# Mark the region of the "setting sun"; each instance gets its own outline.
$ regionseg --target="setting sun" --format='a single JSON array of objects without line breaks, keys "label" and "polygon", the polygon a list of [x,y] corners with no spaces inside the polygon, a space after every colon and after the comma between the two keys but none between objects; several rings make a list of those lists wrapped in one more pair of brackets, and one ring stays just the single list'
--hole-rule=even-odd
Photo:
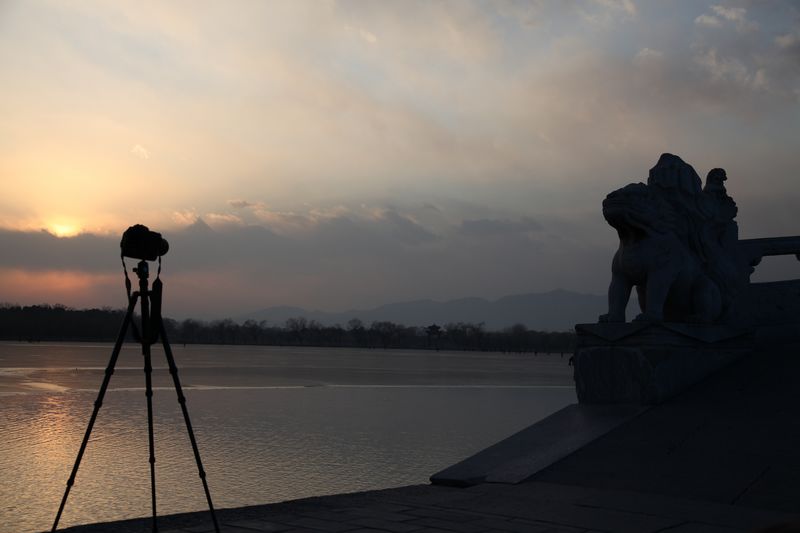
[{"label": "setting sun", "polygon": [[50,223],[47,227],[47,231],[59,238],[73,237],[79,234],[81,230],[78,226],[74,224],[64,223]]}]

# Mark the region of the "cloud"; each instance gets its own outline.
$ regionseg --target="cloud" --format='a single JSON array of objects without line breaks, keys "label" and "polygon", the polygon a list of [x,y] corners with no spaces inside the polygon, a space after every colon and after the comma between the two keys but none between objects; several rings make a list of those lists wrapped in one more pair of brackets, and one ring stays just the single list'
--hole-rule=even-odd
[{"label": "cloud", "polygon": [[[553,265],[567,257],[556,242],[544,239],[554,255],[549,259],[537,257],[543,243],[520,245],[519,232],[537,225],[531,220],[492,220],[467,222],[464,227],[493,234],[491,239],[463,239],[458,226],[446,234],[435,234],[398,209],[388,208],[361,215],[351,214],[316,218],[304,232],[281,236],[262,226],[232,224],[209,226],[200,218],[183,230],[163,233],[171,247],[164,259],[162,276],[168,296],[165,305],[172,316],[220,317],[270,305],[290,304],[341,309],[364,305],[376,305],[396,300],[427,297],[444,298],[477,295],[497,297],[509,293],[564,286],[582,289],[568,279],[578,267]],[[0,256],[0,271],[83,272],[109,280],[122,279],[118,253],[118,237],[86,236],[58,239],[50,234],[1,231],[0,246],[10,246],[21,253]],[[113,305],[123,295],[113,291],[113,283],[104,286],[110,293],[101,303]],[[581,249],[570,264],[584,264],[586,249]],[[604,264],[608,254],[595,248],[588,255],[598,252]],[[61,299],[64,304],[73,305],[79,300]],[[15,297],[25,303],[24,293]],[[603,271],[597,281],[607,276]]]},{"label": "cloud", "polygon": [[131,153],[137,157],[146,160],[150,159],[150,151],[138,143],[131,148]]},{"label": "cloud", "polygon": [[246,200],[240,199],[234,200],[228,200],[227,205],[234,208],[239,209],[262,208],[265,206],[262,202],[251,202]]},{"label": "cloud", "polygon": [[622,11],[631,16],[635,16],[637,13],[637,8],[635,2],[632,0],[593,0],[594,3],[609,9]]},{"label": "cloud", "polygon": [[35,232],[0,230],[0,245],[1,249],[15,250],[14,254],[3,254],[3,258],[0,262],[0,268],[23,269],[33,271],[43,271],[56,270],[80,272],[95,272],[104,271],[119,264],[119,236],[103,236],[86,233],[71,237],[61,238],[43,230]]},{"label": "cloud", "polygon": [[527,28],[532,28],[537,26],[544,22],[547,18],[546,9],[547,6],[545,2],[534,0],[498,0],[492,4],[503,19],[512,20],[521,26]]},{"label": "cloud", "polygon": [[178,225],[183,227],[188,226],[193,224],[199,220],[199,216],[195,210],[182,210],[173,212],[171,216],[172,221]]},{"label": "cloud", "polygon": [[360,36],[366,41],[371,44],[372,44],[376,43],[378,39],[376,35],[366,30],[362,29],[359,32]]},{"label": "cloud", "polygon": [[277,233],[286,236],[314,235],[326,231],[344,231],[348,228],[353,231],[354,237],[371,241],[377,238],[383,242],[393,246],[402,245],[417,245],[436,240],[436,235],[422,226],[409,215],[403,214],[392,208],[371,209],[366,206],[359,211],[340,206],[329,209],[313,209],[305,213],[272,211],[265,209],[256,210],[254,213],[258,220]]},{"label": "cloud", "polygon": [[210,213],[204,216],[204,218],[212,227],[231,224],[239,225],[243,225],[243,219],[237,215],[226,213]]},{"label": "cloud", "polygon": [[785,62],[785,72],[794,74],[795,81],[800,73],[797,69],[800,64],[800,29],[796,32],[779,35],[775,39],[775,43],[778,48],[777,54],[781,60]]},{"label": "cloud", "polygon": [[741,23],[746,21],[746,9],[738,7],[728,7],[720,5],[712,5],[710,9],[719,16],[727,20]]},{"label": "cloud", "polygon": [[515,220],[491,219],[471,219],[462,221],[460,227],[460,233],[470,236],[479,237],[489,237],[502,236],[506,237],[516,234],[526,234],[537,233],[542,230],[542,226],[535,220],[529,217],[526,217]]},{"label": "cloud", "polygon": [[292,234],[309,230],[318,222],[321,217],[309,214],[301,214],[290,212],[273,211],[266,208],[258,208],[253,212],[258,222],[263,223],[272,230],[282,235]]},{"label": "cloud", "polygon": [[[618,243],[615,232],[602,221],[598,195],[593,212],[581,217],[564,213],[559,216],[516,216],[490,209],[482,216],[474,216],[482,209],[468,206],[462,211],[456,203],[437,203],[437,211],[420,206],[308,208],[300,213],[261,212],[265,220],[258,224],[223,213],[198,215],[193,211],[184,212],[185,228],[162,231],[170,246],[161,273],[166,285],[165,308],[170,316],[216,318],[273,305],[298,305],[312,308],[343,309],[417,298],[447,299],[472,295],[490,297],[559,287],[601,294],[607,286],[611,259]],[[60,239],[48,233],[1,230],[0,247],[16,253],[0,255],[0,279],[20,279],[21,272],[28,272],[27,280],[40,280],[27,292],[18,288],[6,293],[23,304],[58,300],[68,305],[109,305],[120,307],[123,299],[118,237],[87,234]],[[728,188],[738,201],[743,237],[779,235],[796,220],[797,194],[775,199],[754,182],[763,195],[755,200],[735,193],[748,185],[746,169],[728,167]],[[419,217],[426,213],[450,222],[433,227]],[[618,187],[636,179],[616,177]],[[653,160],[639,170],[642,177]]]},{"label": "cloud", "polygon": [[695,18],[694,23],[699,26],[712,27],[714,28],[722,26],[722,21],[714,16],[706,14],[701,14]]},{"label": "cloud", "polygon": [[[747,3],[749,9],[712,4],[706,16],[716,18],[720,31],[697,31],[691,44],[691,60],[707,78],[703,82],[708,90],[717,92],[723,105],[717,106],[721,112],[724,108],[728,114],[740,113],[753,119],[762,115],[765,110],[771,117],[787,111],[798,101],[800,94],[798,87],[799,73],[797,66],[800,61],[800,46],[793,54],[792,37],[795,33],[800,14],[796,9],[784,4],[782,10],[776,12],[777,4]],[[780,19],[773,16],[781,12]]]},{"label": "cloud", "polygon": [[597,28],[608,29],[620,22],[625,21],[629,21],[636,17],[638,11],[635,3],[631,0],[592,0],[589,2],[582,2],[574,6],[575,11],[580,18],[589,25]]},{"label": "cloud", "polygon": [[420,225],[410,217],[402,214],[393,209],[383,209],[376,215],[375,220],[382,223],[386,227],[387,233],[400,242],[407,245],[415,245],[432,242],[437,240],[437,236]]},{"label": "cloud", "polygon": [[634,59],[634,64],[639,65],[645,65],[652,64],[661,60],[664,58],[664,53],[660,51],[645,47],[641,49],[635,54]]},{"label": "cloud", "polygon": [[767,89],[766,82],[765,73],[763,69],[752,70],[742,61],[737,58],[726,58],[720,57],[716,49],[712,48],[697,54],[695,61],[709,73],[712,81],[719,82],[731,82],[740,86],[757,90]]},{"label": "cloud", "polygon": [[738,7],[729,7],[721,5],[711,5],[710,9],[714,14],[702,14],[696,17],[694,21],[696,25],[712,28],[719,28],[723,27],[725,21],[733,23],[737,31],[742,32],[751,32],[756,31],[760,28],[758,23],[747,18],[747,12],[746,8]]},{"label": "cloud", "polygon": [[345,30],[357,36],[369,45],[373,45],[377,43],[378,37],[373,33],[365,28],[352,26],[350,25],[345,25]]},{"label": "cloud", "polygon": [[800,35],[788,33],[790,34],[786,34],[780,35],[775,38],[775,42],[781,49],[785,49],[792,48],[796,46],[800,45]]}]

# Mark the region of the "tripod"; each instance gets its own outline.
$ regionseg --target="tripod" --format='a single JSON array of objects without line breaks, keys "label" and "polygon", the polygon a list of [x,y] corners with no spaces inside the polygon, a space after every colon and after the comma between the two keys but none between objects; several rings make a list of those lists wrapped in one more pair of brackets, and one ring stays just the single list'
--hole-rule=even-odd
[{"label": "tripod", "polygon": [[[131,294],[131,284],[123,259],[123,265],[129,302],[126,314],[116,341],[87,427],[53,525],[52,532],[56,531],[70,491],[74,483],[77,472],[114,369],[129,326],[132,326],[134,336],[141,345],[144,358],[144,367],[146,388],[152,513],[152,529],[154,533],[158,531],[157,522],[154,435],[153,430],[151,345],[161,338],[169,369],[181,408],[201,480],[216,533],[220,531],[203,467],[178,374],[178,370],[169,344],[161,314],[161,304],[163,285],[158,274],[152,285],[152,289],[148,290],[149,267],[147,261],[141,260],[133,270],[137,274],[139,281],[139,290]],[[132,319],[137,300],[141,302],[141,333]]]}]

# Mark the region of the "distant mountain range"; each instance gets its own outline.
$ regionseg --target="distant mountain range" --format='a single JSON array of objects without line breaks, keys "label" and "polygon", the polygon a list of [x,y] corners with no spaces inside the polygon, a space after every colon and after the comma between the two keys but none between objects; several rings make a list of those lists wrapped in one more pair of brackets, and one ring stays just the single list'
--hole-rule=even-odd
[{"label": "distant mountain range", "polygon": [[571,330],[576,323],[595,322],[600,314],[606,312],[607,300],[605,296],[579,293],[559,289],[548,292],[511,295],[492,301],[481,298],[467,298],[445,301],[421,300],[388,304],[370,309],[357,309],[341,312],[310,311],[302,308],[286,306],[271,307],[235,317],[239,322],[250,319],[258,321],[265,320],[270,324],[283,325],[288,318],[302,317],[328,325],[339,324],[345,326],[350,319],[358,318],[367,326],[374,321],[389,321],[410,326],[424,326],[436,323],[441,325],[452,322],[484,323],[486,329],[495,330],[521,323],[532,329],[548,331],[558,331]]}]

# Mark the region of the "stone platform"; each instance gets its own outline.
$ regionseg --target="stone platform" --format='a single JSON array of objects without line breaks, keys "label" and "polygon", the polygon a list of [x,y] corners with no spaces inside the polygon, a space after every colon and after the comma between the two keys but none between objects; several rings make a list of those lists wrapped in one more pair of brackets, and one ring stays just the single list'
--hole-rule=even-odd
[{"label": "stone platform", "polygon": [[696,325],[681,323],[633,323],[577,324],[577,342],[574,359],[576,392],[581,403],[592,404],[629,403],[647,405],[660,403],[680,393],[709,375],[752,352],[755,329],[716,325]]},{"label": "stone platform", "polygon": [[[624,532],[717,533],[754,532],[771,525],[793,522],[795,528],[779,530],[784,533],[800,531],[800,358],[796,349],[779,352],[762,352],[746,357],[668,401],[642,410],[561,457],[553,455],[549,464],[539,464],[531,476],[522,471],[504,483],[480,482],[464,489],[450,486],[422,485],[354,494],[332,496],[219,511],[224,533],[285,532],[485,532]],[[162,531],[203,533],[213,531],[208,513],[200,512],[159,518]],[[150,520],[137,520],[81,526],[64,530],[70,533],[124,532],[150,532]]]}]

